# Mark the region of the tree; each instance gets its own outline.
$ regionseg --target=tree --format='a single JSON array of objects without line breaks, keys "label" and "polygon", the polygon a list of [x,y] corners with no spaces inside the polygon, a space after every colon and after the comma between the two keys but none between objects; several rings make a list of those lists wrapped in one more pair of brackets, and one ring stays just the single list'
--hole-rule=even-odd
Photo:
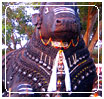
[{"label": "tree", "polygon": [[[85,5],[87,4],[87,5],[95,5],[95,6],[88,6],[88,9],[85,10],[84,8],[85,12],[88,12],[86,13],[87,15],[84,16],[83,17],[82,19],[86,19],[87,21],[86,21],[86,26],[85,27],[86,27],[86,31],[83,38],[87,47],[88,46],[89,47],[90,46],[90,48],[92,47],[90,46],[91,40],[93,40],[95,37],[94,35],[95,35],[95,33],[97,33],[97,31],[98,29],[97,29],[97,25],[98,25],[97,23],[99,22],[97,21],[98,11],[97,7],[99,8],[100,11],[100,20],[99,20],[100,21],[99,23],[100,23],[100,28],[99,28],[100,29],[100,34],[102,32],[102,28],[101,27],[102,26],[101,23],[103,22],[101,20],[102,20],[102,3],[101,2],[90,2],[90,3],[86,3]],[[93,34],[93,36],[94,38],[90,39],[90,35]],[[95,6],[97,6],[96,8]],[[91,52],[92,52],[92,49]],[[102,36],[100,35],[100,36]],[[82,12],[82,11],[81,12]],[[85,28],[84,28],[85,29]],[[101,37],[100,37],[101,38]],[[93,41],[92,41],[93,42]],[[92,44],[91,44],[92,45]],[[94,44],[95,45],[95,44]]]},{"label": "tree", "polygon": [[[3,2],[2,5],[3,10],[2,13],[3,20],[2,21],[2,43],[5,44],[5,10],[7,6],[6,14],[7,18],[6,19],[6,43],[8,47],[7,50],[7,52],[13,50],[18,49],[16,48],[17,44],[20,44],[22,48],[21,42],[21,38],[24,38],[24,35],[28,35],[27,37],[25,36],[25,39],[29,40],[27,39],[31,38],[31,36],[34,31],[34,26],[28,23],[31,23],[31,16],[29,15],[27,15],[26,7],[21,6],[19,7],[11,7],[8,5],[19,5],[22,3],[14,2]],[[12,43],[14,47],[12,49],[11,45]],[[7,7],[8,6],[10,7]]]},{"label": "tree", "polygon": [[[85,42],[85,43],[88,48],[90,52],[92,57],[94,57],[94,58],[96,60],[95,58],[96,58],[97,58],[98,54],[97,51],[94,51],[94,48],[98,40],[98,35],[99,35],[99,39],[102,40],[102,3],[100,2],[89,2],[91,3],[85,2],[87,3],[80,3],[78,4],[89,5],[96,5],[94,6],[90,6],[83,8],[84,7],[79,7],[80,9],[80,14],[82,26],[82,32],[86,32],[84,33],[83,34],[83,38]],[[99,15],[100,18],[99,23],[99,32],[100,34],[98,34],[98,22],[97,17],[98,19],[97,15],[98,17],[98,10],[99,8],[100,13],[99,11],[100,14]],[[101,53],[100,52],[100,57],[102,57]],[[102,59],[103,58],[100,58],[100,63]],[[95,53],[93,52],[96,52],[96,55],[94,55]],[[96,8],[98,7],[98,9]],[[98,61],[95,61],[96,62]]]}]

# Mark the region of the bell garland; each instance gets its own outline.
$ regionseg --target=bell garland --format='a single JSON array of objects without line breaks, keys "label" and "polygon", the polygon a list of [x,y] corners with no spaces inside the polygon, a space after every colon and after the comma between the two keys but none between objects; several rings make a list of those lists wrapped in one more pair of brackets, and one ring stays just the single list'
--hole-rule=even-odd
[{"label": "bell garland", "polygon": [[[53,45],[54,48],[60,48],[60,47],[58,47],[54,45],[53,41],[52,41],[52,38],[50,37],[49,40],[47,42],[44,42],[43,38],[42,38],[41,32],[39,31],[40,39],[41,41],[46,46],[51,42],[52,45]],[[77,37],[77,41],[75,45],[72,38],[67,47],[63,47],[64,49],[68,49],[71,46],[71,43],[73,47],[76,47],[78,44],[79,43],[79,36]],[[64,44],[63,41],[60,41],[60,44],[63,46],[64,46]],[[62,47],[61,48],[62,48]]]}]

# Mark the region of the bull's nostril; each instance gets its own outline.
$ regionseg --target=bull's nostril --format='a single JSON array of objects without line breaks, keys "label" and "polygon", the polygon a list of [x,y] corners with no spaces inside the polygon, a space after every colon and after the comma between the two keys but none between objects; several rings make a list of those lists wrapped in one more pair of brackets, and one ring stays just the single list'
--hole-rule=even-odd
[{"label": "bull's nostril", "polygon": [[60,20],[56,20],[56,23],[61,23],[61,21]]}]

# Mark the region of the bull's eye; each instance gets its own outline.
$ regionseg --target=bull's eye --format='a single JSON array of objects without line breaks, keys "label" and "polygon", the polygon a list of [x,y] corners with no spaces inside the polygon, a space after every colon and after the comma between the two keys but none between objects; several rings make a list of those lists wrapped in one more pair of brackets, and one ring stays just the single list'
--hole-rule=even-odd
[{"label": "bull's eye", "polygon": [[48,7],[46,8],[45,9],[45,13],[46,15],[49,11]]}]

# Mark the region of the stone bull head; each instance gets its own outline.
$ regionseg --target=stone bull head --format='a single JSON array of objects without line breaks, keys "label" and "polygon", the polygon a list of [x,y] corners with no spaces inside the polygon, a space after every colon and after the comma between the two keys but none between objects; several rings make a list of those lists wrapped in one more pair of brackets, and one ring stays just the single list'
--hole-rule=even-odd
[{"label": "stone bull head", "polygon": [[[52,40],[54,40],[61,41],[59,40],[66,41],[70,41],[70,39],[75,38],[79,35],[80,31],[80,20],[78,14],[78,8],[75,6],[71,6],[72,5],[76,5],[76,3],[62,2],[57,2],[51,3],[53,2],[49,2],[47,3],[42,3],[42,5],[47,5],[45,6],[41,6],[40,9],[40,13],[36,14],[33,15],[33,24],[35,24],[39,30],[39,32],[40,30],[43,38],[44,39],[49,39],[51,36]],[[54,5],[52,6],[47,6],[49,5]],[[70,6],[66,6],[64,5],[70,5]],[[59,6],[54,6],[55,5],[59,5]],[[60,6],[61,5],[63,5],[65,6],[61,6]],[[38,35],[37,33],[36,35]]]}]

